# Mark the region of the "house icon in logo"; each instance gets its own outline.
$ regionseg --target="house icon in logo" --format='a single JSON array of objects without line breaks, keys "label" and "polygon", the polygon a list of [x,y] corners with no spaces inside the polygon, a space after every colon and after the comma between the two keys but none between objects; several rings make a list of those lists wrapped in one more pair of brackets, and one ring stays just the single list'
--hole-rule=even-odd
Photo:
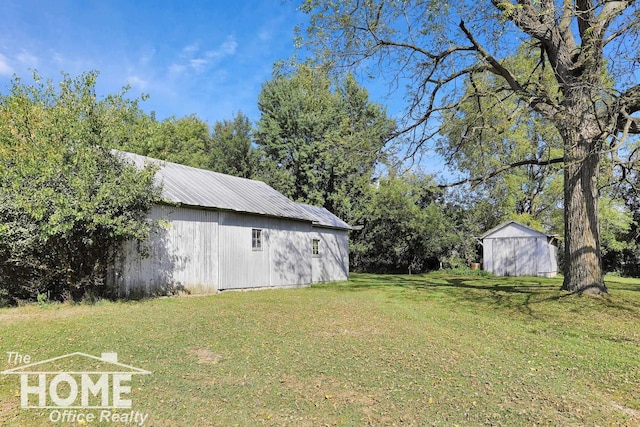
[{"label": "house icon in logo", "polygon": [[118,353],[103,353],[100,357],[78,352],[68,354],[0,372],[7,375],[19,375],[21,386],[21,408],[84,409],[131,408],[131,400],[124,397],[131,392],[130,382],[133,375],[152,374],[148,371],[118,362]]}]

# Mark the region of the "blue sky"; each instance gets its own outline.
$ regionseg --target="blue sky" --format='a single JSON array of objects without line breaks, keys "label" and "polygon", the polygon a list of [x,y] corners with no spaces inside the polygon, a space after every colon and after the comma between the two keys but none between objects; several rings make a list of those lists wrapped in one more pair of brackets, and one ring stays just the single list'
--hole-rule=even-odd
[{"label": "blue sky", "polygon": [[[0,92],[7,92],[14,74],[28,82],[34,69],[43,77],[58,81],[64,71],[72,77],[93,69],[99,72],[97,87],[98,97],[118,92],[127,84],[131,86],[128,97],[137,97],[144,93],[150,97],[140,105],[147,112],[154,111],[159,120],[174,116],[178,118],[194,114],[212,126],[218,121],[231,120],[240,110],[254,122],[260,118],[257,103],[262,84],[271,79],[273,64],[294,55],[294,28],[307,22],[307,16],[297,9],[299,2],[295,0],[201,0],[2,0],[0,26]],[[389,99],[385,82],[368,80],[360,83],[369,89],[371,101],[384,105],[390,117],[401,112],[401,99]],[[430,172],[442,172],[444,165],[431,154],[417,160]]]},{"label": "blue sky", "polygon": [[88,1],[70,0],[3,0],[0,24],[0,90],[5,93],[14,74],[27,80],[35,69],[45,78],[59,79],[62,71],[75,76],[85,71],[96,70],[100,72],[97,88],[99,95],[118,92],[126,83],[131,85],[131,97],[145,92],[151,97],[141,105],[147,111],[155,111],[159,119],[195,114],[212,125],[217,121],[232,119],[239,110],[254,120],[258,120],[257,98],[263,83],[270,79],[273,63],[294,54],[294,27],[304,22],[307,17],[297,10],[297,2],[276,0],[219,1],[117,0]]}]

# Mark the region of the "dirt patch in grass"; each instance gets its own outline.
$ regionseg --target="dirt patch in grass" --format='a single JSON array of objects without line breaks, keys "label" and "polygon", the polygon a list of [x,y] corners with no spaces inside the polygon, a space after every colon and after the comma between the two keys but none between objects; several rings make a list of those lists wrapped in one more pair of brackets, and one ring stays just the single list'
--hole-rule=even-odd
[{"label": "dirt patch in grass", "polygon": [[6,400],[0,401],[0,425],[15,425],[12,420],[17,420],[19,413],[19,397],[16,397],[12,400]]},{"label": "dirt patch in grass", "polygon": [[637,410],[625,407],[621,405],[614,401],[610,401],[613,407],[637,420],[640,425],[640,410]]},{"label": "dirt patch in grass", "polygon": [[189,355],[197,359],[197,363],[202,364],[216,364],[224,360],[224,355],[219,353],[214,352],[209,349],[203,348],[195,348],[190,350],[189,351]]},{"label": "dirt patch in grass", "polygon": [[299,398],[317,406],[322,402],[329,401],[344,404],[355,404],[366,408],[375,405],[378,400],[371,394],[368,395],[361,390],[357,390],[353,384],[349,384],[327,376],[318,376],[311,378],[303,378],[293,375],[286,375],[280,378],[280,382],[282,386],[294,392]]}]

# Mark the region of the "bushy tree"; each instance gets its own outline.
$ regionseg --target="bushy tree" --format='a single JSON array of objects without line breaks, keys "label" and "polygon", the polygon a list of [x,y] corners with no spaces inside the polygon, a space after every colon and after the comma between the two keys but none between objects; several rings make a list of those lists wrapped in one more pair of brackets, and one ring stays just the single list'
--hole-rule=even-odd
[{"label": "bushy tree", "polygon": [[456,232],[456,225],[445,209],[441,192],[434,192],[435,185],[432,178],[422,175],[408,174],[400,176],[393,173],[388,177],[382,178],[373,191],[373,196],[363,212],[362,228],[353,232],[351,264],[354,270],[381,272],[419,272],[439,268],[441,264],[448,266],[468,263],[465,251],[460,248],[465,244],[464,240],[473,240],[473,235],[460,236]]},{"label": "bushy tree", "polygon": [[170,117],[158,122],[153,115],[149,116],[140,111],[128,113],[126,127],[128,133],[126,137],[105,141],[110,147],[158,159],[196,167],[206,168],[209,163],[208,151],[211,143],[209,125],[195,115],[190,115],[182,118]]},{"label": "bushy tree", "polygon": [[257,153],[252,143],[252,126],[248,117],[239,111],[233,120],[224,120],[215,124],[211,138],[210,145],[208,152],[208,168],[214,171],[245,178],[253,178],[256,172]]},{"label": "bushy tree", "polygon": [[90,72],[74,78],[65,75],[57,88],[51,81],[44,81],[36,74],[34,85],[28,85],[16,77],[9,92],[0,96],[0,287],[14,299],[29,299],[46,292],[52,299],[66,295],[78,298],[87,292],[106,293],[104,278],[116,248],[125,240],[146,238],[152,225],[147,219],[146,213],[159,197],[159,189],[153,182],[154,170],[150,168],[140,170],[122,161],[118,155],[103,147],[117,138],[127,134],[126,127],[131,115],[138,115],[137,102],[124,99],[124,92],[98,100],[95,94],[96,73]]},{"label": "bushy tree", "polygon": [[211,143],[210,138],[210,132],[208,124],[195,115],[191,115],[181,118],[170,117],[162,121],[156,129],[156,133],[149,141],[156,144],[155,149],[147,154],[151,157],[157,158],[181,164],[197,167],[206,167],[208,162],[208,148]]},{"label": "bushy tree", "polygon": [[349,222],[357,223],[361,210],[361,203],[365,203],[375,167],[383,156],[382,149],[394,128],[395,122],[387,117],[385,111],[381,106],[370,101],[366,90],[359,86],[352,76],[348,76],[335,85],[325,70],[302,65],[291,76],[276,71],[273,80],[265,83],[259,96],[260,117],[255,134],[255,141],[261,153],[259,176],[287,196],[295,200],[325,207]]}]

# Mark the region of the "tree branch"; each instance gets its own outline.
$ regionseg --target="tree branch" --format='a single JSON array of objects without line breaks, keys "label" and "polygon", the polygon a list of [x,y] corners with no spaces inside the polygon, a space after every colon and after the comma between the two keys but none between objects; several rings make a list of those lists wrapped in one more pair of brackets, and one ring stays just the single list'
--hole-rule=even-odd
[{"label": "tree branch", "polygon": [[469,178],[452,183],[438,185],[439,188],[447,188],[457,186],[468,183],[473,184],[478,184],[496,176],[510,169],[527,165],[547,166],[553,164],[564,163],[565,160],[563,156],[562,158],[557,158],[545,160],[531,159],[514,162],[494,170],[480,177]]},{"label": "tree branch", "polygon": [[[538,94],[534,95],[528,92],[510,71],[499,62],[480,45],[472,34],[466,27],[463,20],[459,26],[467,38],[473,45],[482,58],[489,63],[493,72],[503,78],[520,99],[527,103],[531,108],[548,118],[552,118],[557,113],[557,109],[549,99],[545,91],[539,90]],[[544,96],[540,95],[542,92]]]},{"label": "tree branch", "polygon": [[621,132],[625,131],[630,134],[640,134],[640,118],[631,115],[640,111],[640,85],[636,85],[622,93],[618,98],[616,102],[612,107],[610,115],[616,119],[616,132]]}]

